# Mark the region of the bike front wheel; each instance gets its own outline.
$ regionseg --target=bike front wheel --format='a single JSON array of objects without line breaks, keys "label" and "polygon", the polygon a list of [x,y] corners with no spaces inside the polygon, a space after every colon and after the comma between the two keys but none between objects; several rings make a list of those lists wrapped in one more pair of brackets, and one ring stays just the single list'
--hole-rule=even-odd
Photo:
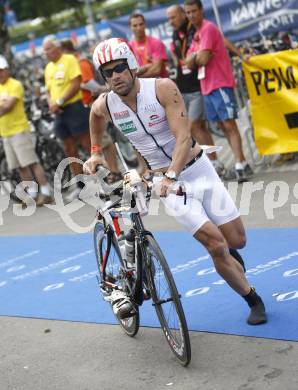
[{"label": "bike front wheel", "polygon": [[149,235],[145,238],[146,261],[146,273],[153,303],[164,334],[169,345],[172,351],[182,365],[187,366],[191,359],[191,349],[188,329],[183,308],[180,299],[174,279],[166,260],[159,246],[153,237]]},{"label": "bike front wheel", "polygon": [[[124,267],[118,243],[112,228],[106,228],[100,221],[95,225],[94,234],[94,243],[97,265],[99,273],[101,287],[101,291],[105,298],[109,296],[115,289],[126,290],[127,286],[127,281],[124,276]],[[139,329],[139,313],[138,306],[135,306],[135,312],[133,316],[122,319],[115,315],[115,316],[124,332],[131,337],[135,336]]]}]

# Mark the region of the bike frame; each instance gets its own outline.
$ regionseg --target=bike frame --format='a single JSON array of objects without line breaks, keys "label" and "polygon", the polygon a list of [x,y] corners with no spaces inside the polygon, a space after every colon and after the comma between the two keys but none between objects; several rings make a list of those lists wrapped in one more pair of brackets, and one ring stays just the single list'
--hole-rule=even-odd
[{"label": "bike frame", "polygon": [[[147,264],[146,263],[145,237],[153,234],[149,231],[145,230],[141,215],[137,212],[128,213],[132,224],[132,226],[135,231],[135,267],[136,272],[135,273],[134,287],[131,298],[139,307],[144,302],[143,289],[143,274]],[[108,204],[102,209],[98,210],[98,220],[103,219],[105,228],[108,236],[108,246],[103,260],[102,271],[104,278],[105,276],[105,271],[109,257],[110,247],[111,249],[113,235],[118,238],[121,234],[119,223],[119,218],[123,218],[127,211],[121,211],[121,206],[118,211],[113,205],[119,204],[120,200],[116,202]],[[103,280],[103,283],[110,287],[115,287],[111,282]],[[125,265],[123,262],[124,270],[129,277],[130,271],[125,269]],[[132,199],[132,203],[134,203],[134,199]],[[123,258],[122,257],[121,253],[118,254]]]}]

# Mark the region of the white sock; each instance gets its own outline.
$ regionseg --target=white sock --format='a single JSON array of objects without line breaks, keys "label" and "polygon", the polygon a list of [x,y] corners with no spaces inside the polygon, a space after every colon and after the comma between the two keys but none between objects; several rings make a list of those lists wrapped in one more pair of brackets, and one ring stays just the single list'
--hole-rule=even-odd
[{"label": "white sock", "polygon": [[27,192],[29,196],[33,198],[33,199],[37,197],[37,192],[36,187],[32,186],[27,186],[26,192]]},{"label": "white sock", "polygon": [[236,162],[235,165],[235,169],[238,170],[243,170],[246,164],[246,162]]},{"label": "white sock", "polygon": [[42,185],[40,186],[40,190],[41,194],[42,194],[46,196],[50,196],[51,194],[51,190],[48,184],[44,185]]}]

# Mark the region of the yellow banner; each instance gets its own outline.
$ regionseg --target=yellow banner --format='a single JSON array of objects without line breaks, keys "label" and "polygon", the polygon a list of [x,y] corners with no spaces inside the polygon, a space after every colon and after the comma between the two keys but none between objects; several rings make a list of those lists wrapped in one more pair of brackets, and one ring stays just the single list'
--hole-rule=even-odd
[{"label": "yellow banner", "polygon": [[251,104],[251,109],[256,145],[261,154],[266,155],[293,152],[298,150],[298,50],[289,50],[280,52],[261,55],[251,57],[249,64],[243,63],[243,67],[247,86]]}]

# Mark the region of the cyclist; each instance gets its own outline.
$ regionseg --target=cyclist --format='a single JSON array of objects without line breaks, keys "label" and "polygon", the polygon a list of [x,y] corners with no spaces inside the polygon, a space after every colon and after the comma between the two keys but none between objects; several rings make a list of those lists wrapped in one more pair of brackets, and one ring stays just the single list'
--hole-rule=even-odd
[{"label": "cyclist", "polygon": [[[160,196],[167,208],[171,210],[178,222],[184,225],[198,241],[202,243],[211,255],[217,271],[235,291],[245,299],[251,309],[247,322],[252,325],[265,323],[267,319],[264,303],[261,298],[249,284],[245,276],[243,267],[239,263],[242,259],[236,249],[244,247],[246,239],[245,232],[239,213],[230,196],[202,148],[192,140],[183,98],[174,82],[169,79],[138,79],[136,75],[138,64],[134,55],[125,41],[117,38],[112,38],[99,44],[95,49],[93,57],[95,68],[100,71],[111,89],[109,93],[100,96],[92,106],[90,117],[91,157],[84,163],[84,173],[94,174],[98,164],[106,164],[102,152],[101,141],[107,119],[111,120],[120,131],[124,132],[149,165],[152,170],[165,173],[160,183]],[[186,204],[184,199],[171,191],[177,180],[181,180],[190,190]],[[226,205],[225,209],[215,210],[214,206]]]}]

